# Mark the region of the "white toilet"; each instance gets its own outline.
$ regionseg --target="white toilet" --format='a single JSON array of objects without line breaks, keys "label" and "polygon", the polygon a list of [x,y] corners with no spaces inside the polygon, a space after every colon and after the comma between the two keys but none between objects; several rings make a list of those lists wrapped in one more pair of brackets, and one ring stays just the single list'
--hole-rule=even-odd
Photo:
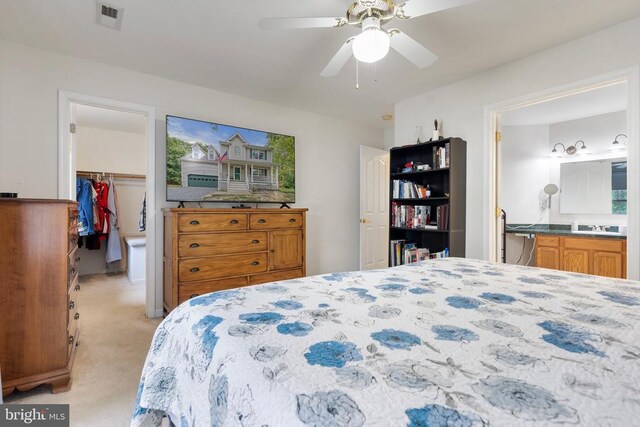
[{"label": "white toilet", "polygon": [[145,283],[146,277],[146,236],[131,236],[124,239],[127,245],[127,275],[132,285]]}]

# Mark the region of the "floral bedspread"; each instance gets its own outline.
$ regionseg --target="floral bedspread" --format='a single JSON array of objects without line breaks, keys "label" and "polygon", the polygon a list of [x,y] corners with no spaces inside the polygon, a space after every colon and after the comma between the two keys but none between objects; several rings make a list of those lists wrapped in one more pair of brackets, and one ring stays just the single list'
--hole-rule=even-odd
[{"label": "floral bedspread", "polygon": [[640,415],[640,283],[464,259],[442,259],[383,270],[322,275],[209,294],[191,300],[175,309],[157,328],[143,371],[132,425],[158,425],[165,413],[176,426],[496,426],[577,424],[592,426],[625,426],[638,422]]}]

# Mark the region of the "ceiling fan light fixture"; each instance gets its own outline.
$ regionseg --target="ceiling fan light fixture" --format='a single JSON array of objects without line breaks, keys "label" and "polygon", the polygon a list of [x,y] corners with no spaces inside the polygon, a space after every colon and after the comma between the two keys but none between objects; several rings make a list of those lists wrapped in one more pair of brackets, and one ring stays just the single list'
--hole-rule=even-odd
[{"label": "ceiling fan light fixture", "polygon": [[371,17],[364,20],[362,26],[362,32],[356,36],[352,44],[353,54],[358,61],[366,63],[373,63],[382,59],[387,55],[390,47],[390,36],[384,31],[380,29],[380,23],[378,18]]}]

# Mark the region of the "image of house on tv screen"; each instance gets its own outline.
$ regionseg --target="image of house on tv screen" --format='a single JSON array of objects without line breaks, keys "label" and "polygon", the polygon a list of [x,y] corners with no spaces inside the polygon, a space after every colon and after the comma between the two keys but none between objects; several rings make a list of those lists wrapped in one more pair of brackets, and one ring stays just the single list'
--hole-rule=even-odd
[{"label": "image of house on tv screen", "polygon": [[167,201],[204,201],[264,203],[295,203],[295,137],[172,116],[167,116]]}]

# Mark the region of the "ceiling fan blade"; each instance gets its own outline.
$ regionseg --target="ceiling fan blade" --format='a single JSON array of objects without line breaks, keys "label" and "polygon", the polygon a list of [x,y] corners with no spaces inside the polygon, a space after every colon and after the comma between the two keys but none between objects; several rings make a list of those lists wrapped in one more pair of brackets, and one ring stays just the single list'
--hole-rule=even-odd
[{"label": "ceiling fan blade", "polygon": [[286,30],[312,28],[321,28],[340,27],[347,24],[346,18],[336,17],[311,17],[307,18],[264,18],[259,21],[259,26],[264,30]]},{"label": "ceiling fan blade", "polygon": [[338,74],[345,65],[347,61],[351,58],[352,54],[352,49],[351,42],[355,39],[352,37],[347,40],[341,47],[324,69],[321,74],[322,77],[332,77]]},{"label": "ceiling fan blade", "polygon": [[409,0],[404,3],[401,3],[396,6],[394,11],[395,15],[398,19],[408,19],[433,13],[443,10],[454,8],[478,1],[479,0]]},{"label": "ceiling fan blade", "polygon": [[396,29],[388,30],[389,35],[391,36],[390,47],[395,50],[419,68],[425,68],[433,64],[438,58],[437,56],[422,45],[401,31]]}]

